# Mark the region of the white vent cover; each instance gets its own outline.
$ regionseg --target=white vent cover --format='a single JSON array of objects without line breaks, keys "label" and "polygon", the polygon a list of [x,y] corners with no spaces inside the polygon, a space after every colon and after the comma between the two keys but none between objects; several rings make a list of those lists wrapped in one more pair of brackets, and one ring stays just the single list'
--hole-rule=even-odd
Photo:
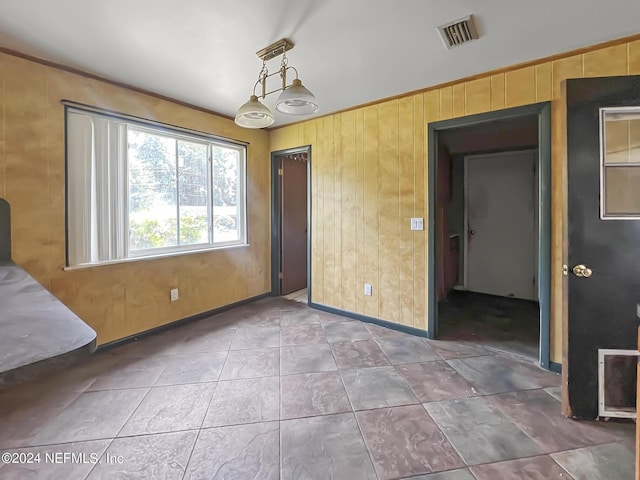
[{"label": "white vent cover", "polygon": [[445,24],[438,27],[438,32],[446,48],[449,49],[479,38],[477,31],[473,22],[472,14],[468,16]]}]

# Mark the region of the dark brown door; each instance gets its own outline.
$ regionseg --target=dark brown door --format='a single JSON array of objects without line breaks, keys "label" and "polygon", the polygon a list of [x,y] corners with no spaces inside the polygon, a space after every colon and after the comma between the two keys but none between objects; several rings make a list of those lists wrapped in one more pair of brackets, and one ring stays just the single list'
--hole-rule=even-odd
[{"label": "dark brown door", "polygon": [[281,270],[282,274],[281,285],[281,294],[283,295],[303,289],[307,287],[307,167],[306,154],[299,155],[283,156],[281,160],[282,175],[281,180],[282,189],[281,222],[282,227],[281,238]]},{"label": "dark brown door", "polygon": [[636,306],[640,301],[640,109],[622,108],[640,106],[640,76],[620,77],[567,80],[568,219],[568,340],[567,363],[568,399],[571,415],[577,418],[595,418],[598,414],[598,349],[637,349],[637,326]]}]

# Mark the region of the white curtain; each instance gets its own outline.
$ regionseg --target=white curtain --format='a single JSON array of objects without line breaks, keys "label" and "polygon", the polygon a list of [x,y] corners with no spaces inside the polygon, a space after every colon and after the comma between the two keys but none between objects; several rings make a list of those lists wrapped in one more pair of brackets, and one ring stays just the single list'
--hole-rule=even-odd
[{"label": "white curtain", "polygon": [[98,114],[78,111],[68,108],[66,113],[67,185],[68,264],[72,266],[126,258],[126,235],[125,228],[127,188],[126,155],[126,126],[123,122]]}]

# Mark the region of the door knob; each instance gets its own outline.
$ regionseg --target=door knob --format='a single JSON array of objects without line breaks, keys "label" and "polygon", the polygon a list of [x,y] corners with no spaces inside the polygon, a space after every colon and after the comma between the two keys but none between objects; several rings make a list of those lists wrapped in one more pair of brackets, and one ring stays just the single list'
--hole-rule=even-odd
[{"label": "door knob", "polygon": [[475,230],[471,230],[470,229],[469,234],[473,236],[474,234],[475,236]]},{"label": "door knob", "polygon": [[592,270],[584,265],[585,264],[580,264],[573,267],[573,272],[575,276],[580,277],[587,278],[591,277],[592,273]]}]

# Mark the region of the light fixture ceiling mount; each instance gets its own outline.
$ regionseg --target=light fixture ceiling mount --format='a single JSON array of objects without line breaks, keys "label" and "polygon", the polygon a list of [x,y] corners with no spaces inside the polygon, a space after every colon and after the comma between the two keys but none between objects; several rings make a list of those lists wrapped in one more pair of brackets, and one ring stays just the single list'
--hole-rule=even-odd
[{"label": "light fixture ceiling mount", "polygon": [[[269,108],[259,100],[273,93],[281,92],[275,107],[278,112],[291,115],[305,115],[312,114],[318,111],[318,105],[314,95],[302,85],[301,81],[298,77],[298,72],[296,68],[288,64],[286,52],[294,47],[293,43],[286,39],[282,39],[257,52],[257,56],[262,59],[263,63],[249,101],[240,107],[235,118],[235,124],[245,128],[262,128],[270,126],[275,120]],[[277,72],[269,73],[265,62],[282,55],[280,67]],[[267,79],[275,75],[279,75],[281,79],[281,87],[267,92]],[[294,70],[295,78],[290,85],[287,85],[287,70]],[[261,93],[257,96],[256,91],[257,86],[261,86]]]}]

